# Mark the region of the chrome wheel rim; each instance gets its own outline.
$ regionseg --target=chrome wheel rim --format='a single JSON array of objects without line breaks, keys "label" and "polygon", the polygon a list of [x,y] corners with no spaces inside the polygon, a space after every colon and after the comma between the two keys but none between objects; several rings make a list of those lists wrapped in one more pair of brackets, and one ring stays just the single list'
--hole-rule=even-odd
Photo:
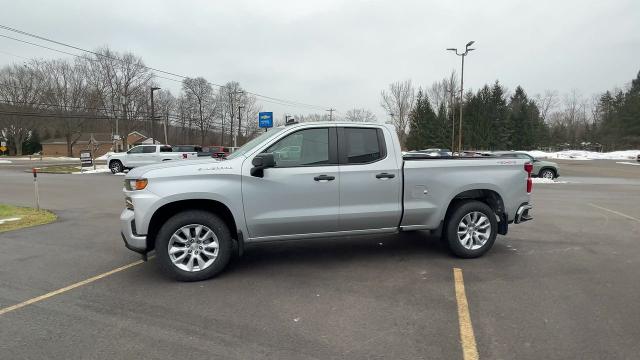
[{"label": "chrome wheel rim", "polygon": [[120,172],[120,166],[119,164],[114,162],[111,166],[111,168],[112,172],[116,173]]},{"label": "chrome wheel rim", "polygon": [[189,224],[178,229],[171,237],[168,244],[168,252],[171,262],[178,268],[184,271],[193,272],[201,271],[211,266],[214,262],[218,255],[219,249],[219,242],[217,237],[213,231],[207,226],[200,224]]},{"label": "chrome wheel rim", "polygon": [[545,170],[542,175],[544,175],[541,177],[548,179],[553,179],[554,175],[553,177],[553,172],[549,171],[550,170]]},{"label": "chrome wheel rim", "polygon": [[474,211],[463,216],[458,225],[457,235],[460,243],[463,247],[469,250],[476,250],[484,246],[490,237],[491,235],[491,223],[488,217],[484,214],[478,211]]}]

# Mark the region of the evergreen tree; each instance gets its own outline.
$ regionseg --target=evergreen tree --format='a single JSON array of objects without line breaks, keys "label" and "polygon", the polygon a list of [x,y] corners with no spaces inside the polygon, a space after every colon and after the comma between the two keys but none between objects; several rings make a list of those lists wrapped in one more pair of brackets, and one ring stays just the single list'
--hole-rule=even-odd
[{"label": "evergreen tree", "polygon": [[512,145],[511,136],[513,132],[512,128],[508,120],[508,110],[503,87],[496,81],[491,89],[491,104],[490,113],[492,126],[495,130],[494,131],[495,136],[493,137],[492,142],[489,144],[489,148],[506,150],[513,149]]},{"label": "evergreen tree", "polygon": [[410,114],[410,122],[409,133],[407,138],[406,145],[408,150],[418,150],[430,147],[432,147],[436,140],[438,131],[438,126],[435,114],[426,95],[423,94],[422,90],[419,90],[415,106]]}]

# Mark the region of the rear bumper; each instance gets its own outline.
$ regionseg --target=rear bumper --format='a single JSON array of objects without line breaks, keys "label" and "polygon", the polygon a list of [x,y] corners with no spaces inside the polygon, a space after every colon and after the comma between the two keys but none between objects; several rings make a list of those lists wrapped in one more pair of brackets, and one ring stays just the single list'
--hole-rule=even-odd
[{"label": "rear bumper", "polygon": [[136,234],[135,229],[135,222],[134,213],[132,210],[124,209],[120,217],[121,231],[121,235],[124,241],[127,248],[135,252],[143,254],[147,254],[147,247],[146,236]]},{"label": "rear bumper", "polygon": [[531,209],[532,211],[532,206],[529,204],[521,204],[516,213],[514,220],[514,223],[517,224],[525,222],[533,219],[533,218],[530,213]]}]

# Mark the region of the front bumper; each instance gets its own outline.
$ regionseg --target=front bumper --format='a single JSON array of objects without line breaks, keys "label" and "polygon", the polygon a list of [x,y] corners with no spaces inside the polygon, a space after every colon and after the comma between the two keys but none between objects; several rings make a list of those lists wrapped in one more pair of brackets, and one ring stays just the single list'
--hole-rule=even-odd
[{"label": "front bumper", "polygon": [[124,241],[127,248],[138,253],[143,254],[147,254],[147,245],[146,236],[136,234],[135,229],[135,223],[134,212],[128,209],[124,209],[120,216],[121,230],[121,235]]}]

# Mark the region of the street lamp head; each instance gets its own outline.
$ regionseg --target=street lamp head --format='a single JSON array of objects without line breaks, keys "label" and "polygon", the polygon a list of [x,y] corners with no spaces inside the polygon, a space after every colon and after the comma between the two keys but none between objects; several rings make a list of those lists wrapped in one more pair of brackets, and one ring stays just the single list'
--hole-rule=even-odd
[{"label": "street lamp head", "polygon": [[457,51],[457,49],[455,48],[448,48],[445,50],[452,51]]},{"label": "street lamp head", "polygon": [[470,48],[466,49],[467,53],[468,52],[475,50],[475,48]]},{"label": "street lamp head", "polygon": [[156,87],[151,87],[151,91],[159,90],[162,88]]},{"label": "street lamp head", "polygon": [[474,44],[475,42],[476,41],[471,41],[467,43],[466,46],[467,47],[468,47]]}]

